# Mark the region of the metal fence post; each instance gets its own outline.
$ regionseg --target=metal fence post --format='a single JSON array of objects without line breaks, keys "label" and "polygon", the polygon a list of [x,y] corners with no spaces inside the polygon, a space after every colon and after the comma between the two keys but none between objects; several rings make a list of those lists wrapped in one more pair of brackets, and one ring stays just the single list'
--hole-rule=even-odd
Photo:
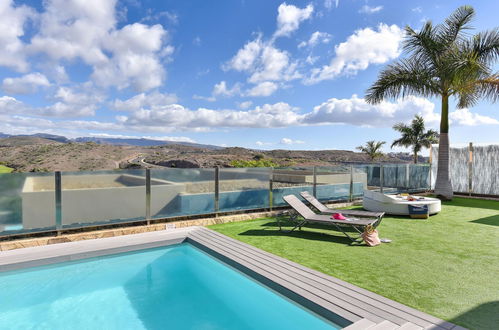
[{"label": "metal fence post", "polygon": [[473,174],[473,144],[471,141],[469,144],[469,150],[468,169],[468,190],[469,196],[471,196],[473,191],[473,178],[472,180]]},{"label": "metal fence post", "polygon": [[380,192],[383,193],[384,176],[384,168],[382,164],[380,164]]},{"label": "metal fence post", "polygon": [[353,200],[353,183],[354,169],[353,165],[350,165],[350,179],[349,196],[349,202],[352,202]]},{"label": "metal fence post", "polygon": [[57,234],[58,237],[61,233],[62,227],[62,191],[61,172],[56,170],[55,175],[55,222]]},{"label": "metal fence post", "polygon": [[147,225],[150,225],[151,213],[151,175],[150,170],[148,167],[146,170],[146,178],[145,182],[146,194],[146,212],[145,216],[147,221]]},{"label": "metal fence post", "polygon": [[219,207],[219,168],[217,165],[215,168],[215,185],[214,190],[215,188],[214,201],[214,208],[215,216],[218,217]]},{"label": "metal fence post", "polygon": [[316,197],[317,197],[317,175],[316,166],[313,166],[313,196]]},{"label": "metal fence post", "polygon": [[270,167],[269,182],[269,208],[271,212],[273,209],[273,169],[274,171],[273,166],[271,169]]},{"label": "metal fence post", "polygon": [[405,177],[406,184],[406,188],[408,192],[410,189],[410,164],[406,164],[406,179]]}]

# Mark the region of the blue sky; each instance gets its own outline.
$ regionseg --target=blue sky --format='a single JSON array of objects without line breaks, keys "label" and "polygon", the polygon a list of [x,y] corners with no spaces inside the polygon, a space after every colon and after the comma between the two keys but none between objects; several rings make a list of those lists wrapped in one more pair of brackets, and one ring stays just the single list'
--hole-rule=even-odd
[{"label": "blue sky", "polygon": [[[397,122],[407,122],[416,114],[424,115],[429,127],[438,127],[440,101],[413,96],[372,106],[362,101],[365,91],[385,65],[403,56],[400,50],[404,26],[420,27],[425,20],[440,22],[462,3],[457,1],[388,1],[360,0],[272,1],[226,0],[212,1],[64,0],[24,1],[2,0],[0,4],[0,125],[0,133],[27,133],[44,132],[71,136],[132,136],[264,149],[352,149],[370,139],[392,141],[398,136],[390,127]],[[451,143],[499,142],[499,106],[484,101],[472,109],[451,110]],[[474,24],[476,31],[496,28],[499,3],[492,1],[471,1],[477,13]]]}]

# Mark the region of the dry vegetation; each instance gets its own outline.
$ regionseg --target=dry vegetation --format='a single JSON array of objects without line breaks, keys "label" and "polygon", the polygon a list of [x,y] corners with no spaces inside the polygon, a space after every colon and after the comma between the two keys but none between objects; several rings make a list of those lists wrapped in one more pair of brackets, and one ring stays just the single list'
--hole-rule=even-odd
[{"label": "dry vegetation", "polygon": [[[108,170],[119,168],[154,166],[179,167],[183,168],[196,167],[233,167],[242,164],[257,164],[253,166],[269,164],[282,167],[291,166],[325,166],[343,162],[368,163],[368,158],[365,154],[342,150],[300,151],[279,150],[261,151],[235,147],[218,149],[180,145],[153,146],[149,147],[97,144],[93,142],[79,143],[62,143],[38,137],[12,137],[0,140],[0,163],[19,172]],[[386,156],[384,162],[404,162],[397,157]]]}]

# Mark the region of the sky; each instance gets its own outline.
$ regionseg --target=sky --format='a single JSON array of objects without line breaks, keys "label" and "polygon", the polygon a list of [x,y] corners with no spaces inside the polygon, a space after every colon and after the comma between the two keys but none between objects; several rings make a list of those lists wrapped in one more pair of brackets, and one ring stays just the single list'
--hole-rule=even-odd
[{"label": "sky", "polygon": [[[398,134],[390,127],[399,122],[409,122],[417,113],[424,117],[428,127],[438,128],[440,100],[414,96],[386,101],[378,105],[368,105],[363,98],[366,91],[386,65],[405,56],[401,48],[406,24],[418,30],[427,19],[439,24],[463,2],[449,0],[433,1],[317,0],[313,1],[225,0],[210,1],[200,0],[54,0],[36,1],[0,0],[0,132],[11,134],[51,133],[74,137],[86,136],[105,137],[139,137],[261,149],[353,149],[369,140],[387,141],[386,150]],[[484,101],[469,109],[456,109],[454,101],[451,105],[450,143],[499,143],[499,105]],[[476,11],[473,33],[497,27],[498,1],[469,1]]]}]

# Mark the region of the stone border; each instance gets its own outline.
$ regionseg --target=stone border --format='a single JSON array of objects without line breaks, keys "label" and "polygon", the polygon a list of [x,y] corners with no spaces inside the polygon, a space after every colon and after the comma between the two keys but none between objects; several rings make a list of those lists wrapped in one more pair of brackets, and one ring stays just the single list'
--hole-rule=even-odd
[{"label": "stone border", "polygon": [[6,251],[16,249],[47,245],[85,240],[113,237],[125,235],[135,234],[158,231],[168,229],[181,228],[193,226],[209,226],[209,225],[249,220],[275,216],[282,211],[273,211],[271,212],[260,212],[235,214],[223,216],[184,220],[155,223],[149,225],[131,226],[100,230],[93,230],[69,234],[65,234],[58,236],[51,236],[20,239],[16,239],[5,241],[0,241],[0,251]]}]

